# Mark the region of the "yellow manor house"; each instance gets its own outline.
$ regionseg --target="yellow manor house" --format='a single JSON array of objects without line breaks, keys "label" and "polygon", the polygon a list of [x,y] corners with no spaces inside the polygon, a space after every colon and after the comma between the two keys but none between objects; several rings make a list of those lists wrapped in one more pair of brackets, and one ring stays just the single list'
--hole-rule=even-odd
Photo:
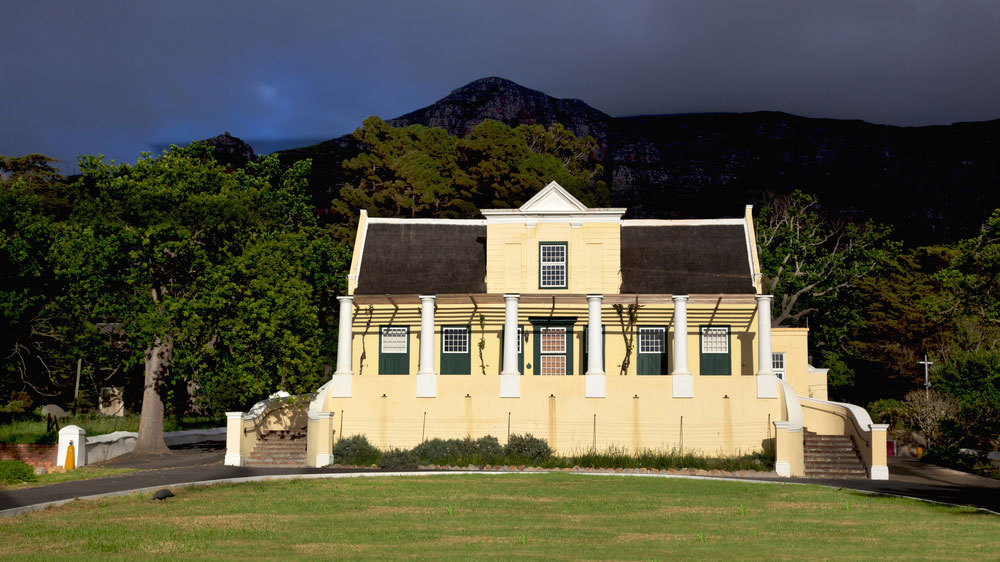
[{"label": "yellow manor house", "polygon": [[[884,425],[873,424],[863,408],[827,401],[826,371],[808,365],[806,328],[771,328],[771,296],[761,294],[761,276],[750,206],[742,218],[702,220],[622,220],[625,208],[587,208],[554,181],[518,209],[482,209],[482,220],[396,219],[360,217],[346,296],[340,297],[340,329],[336,370],[302,414],[291,414],[274,400],[259,403],[248,413],[230,412],[226,464],[242,465],[267,432],[307,425],[306,463],[311,467],[333,464],[333,441],[341,436],[364,434],[377,447],[412,447],[427,439],[496,436],[503,443],[510,434],[532,433],[563,454],[607,447],[676,450],[712,455],[743,455],[773,444],[777,451],[776,471],[782,476],[831,475],[887,478]],[[825,449],[844,448],[839,458]]]}]

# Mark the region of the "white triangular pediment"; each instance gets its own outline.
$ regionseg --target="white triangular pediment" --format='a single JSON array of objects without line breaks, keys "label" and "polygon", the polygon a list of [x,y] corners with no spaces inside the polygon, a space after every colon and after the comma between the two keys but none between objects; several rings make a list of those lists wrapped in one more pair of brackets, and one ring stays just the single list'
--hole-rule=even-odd
[{"label": "white triangular pediment", "polygon": [[556,182],[554,180],[518,209],[523,213],[577,212],[584,212],[588,208],[569,193]]}]

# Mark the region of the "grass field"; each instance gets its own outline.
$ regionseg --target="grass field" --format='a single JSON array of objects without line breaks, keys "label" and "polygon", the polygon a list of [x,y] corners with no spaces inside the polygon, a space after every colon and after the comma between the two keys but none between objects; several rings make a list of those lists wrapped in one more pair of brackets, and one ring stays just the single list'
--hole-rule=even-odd
[{"label": "grass field", "polygon": [[74,470],[63,472],[51,472],[36,476],[36,481],[5,485],[0,483],[0,491],[7,489],[15,489],[40,486],[65,482],[101,478],[126,474],[137,471],[139,469],[131,468],[114,468],[95,466],[85,466]]},{"label": "grass field", "polygon": [[454,475],[282,481],[182,489],[166,502],[151,502],[148,495],[75,502],[41,512],[0,520],[0,557],[15,559],[400,559],[605,559],[630,560],[705,559],[815,559],[976,560],[996,557],[1000,517],[975,511],[811,486],[657,478],[574,475],[553,473],[530,475]]}]

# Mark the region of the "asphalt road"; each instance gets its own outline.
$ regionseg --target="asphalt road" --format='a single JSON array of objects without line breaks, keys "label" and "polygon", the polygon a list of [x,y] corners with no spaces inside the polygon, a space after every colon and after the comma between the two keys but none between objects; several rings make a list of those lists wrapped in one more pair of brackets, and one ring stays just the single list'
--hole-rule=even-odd
[{"label": "asphalt road", "polygon": [[[166,487],[185,483],[276,476],[336,474],[379,471],[336,468],[266,468],[223,466],[224,446],[220,441],[174,447],[171,454],[139,456],[128,455],[106,462],[105,466],[138,468],[143,470],[125,475],[55,484],[24,489],[0,491],[0,516],[32,510],[32,506],[82,497],[127,493],[133,490]],[[942,503],[972,506],[1000,514],[1000,481],[935,466],[910,458],[891,458],[889,463],[890,479],[885,481],[847,479],[843,480],[768,478],[752,478],[758,480],[822,485],[888,495],[910,497]]]}]

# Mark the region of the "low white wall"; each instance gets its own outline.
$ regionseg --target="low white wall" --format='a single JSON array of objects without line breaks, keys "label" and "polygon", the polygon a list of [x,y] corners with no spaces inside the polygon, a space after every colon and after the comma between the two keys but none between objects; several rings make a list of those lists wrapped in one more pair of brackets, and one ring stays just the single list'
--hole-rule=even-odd
[{"label": "low white wall", "polygon": [[[137,432],[116,431],[112,433],[86,438],[86,464],[91,464],[108,460],[128,453],[134,450],[137,437]],[[164,441],[169,446],[204,442],[209,441],[226,441],[226,427],[170,432],[164,433]]]}]

